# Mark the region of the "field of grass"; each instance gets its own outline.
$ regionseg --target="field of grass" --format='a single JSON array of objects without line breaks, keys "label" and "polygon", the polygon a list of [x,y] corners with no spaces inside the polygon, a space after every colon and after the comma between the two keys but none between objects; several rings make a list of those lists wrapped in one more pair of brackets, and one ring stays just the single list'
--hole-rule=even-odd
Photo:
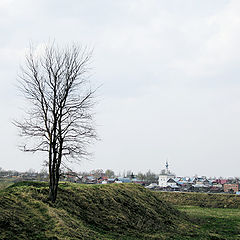
[{"label": "field of grass", "polygon": [[[240,239],[240,209],[220,208],[205,208],[197,206],[182,206],[178,205],[173,207],[162,199],[162,194],[156,193],[134,184],[89,185],[72,184],[68,183],[60,185],[58,199],[55,205],[48,201],[48,190],[47,183],[35,182],[21,182],[13,185],[0,191],[0,239],[8,240],[11,239],[63,239],[61,240],[87,239],[91,240],[98,239],[109,239],[134,240],[141,239],[186,240],[190,239],[199,240],[223,240]],[[167,198],[171,198],[170,194]]]},{"label": "field of grass", "polygon": [[196,226],[189,221],[185,214],[174,208],[160,199],[152,192],[138,185],[130,184],[94,185],[66,184],[61,184],[59,190],[58,201],[54,204],[48,201],[48,188],[46,183],[30,182],[21,182],[0,191],[0,239],[124,239],[192,239],[191,236],[196,236]]},{"label": "field of grass", "polygon": [[187,214],[187,215],[199,228],[199,232],[207,233],[212,237],[209,239],[217,239],[236,240],[240,240],[240,196],[232,194],[223,194],[201,193],[192,193],[170,192],[154,192],[162,199],[176,207],[180,211]]},{"label": "field of grass", "polygon": [[190,206],[196,206],[214,208],[240,208],[240,196],[235,194],[227,194],[205,193],[196,193],[192,192],[188,193],[178,192],[156,192],[154,193],[158,195],[162,198],[161,199],[173,205]]},{"label": "field of grass", "polygon": [[183,212],[187,214],[193,221],[199,225],[200,231],[208,232],[212,239],[219,239],[236,240],[240,239],[240,209],[232,209],[210,208],[206,208],[195,206],[181,206],[177,208]]},{"label": "field of grass", "polygon": [[4,189],[8,187],[13,184],[14,184],[15,179],[10,178],[8,179],[0,179],[0,190]]}]

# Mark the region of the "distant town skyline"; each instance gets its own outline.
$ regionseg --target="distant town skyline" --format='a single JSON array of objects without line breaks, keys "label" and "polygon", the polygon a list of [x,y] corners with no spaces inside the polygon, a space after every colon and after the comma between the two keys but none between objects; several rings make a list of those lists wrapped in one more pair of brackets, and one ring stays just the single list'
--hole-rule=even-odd
[{"label": "distant town skyline", "polygon": [[44,155],[23,153],[17,148],[21,141],[16,128],[12,124],[13,119],[23,116],[23,109],[28,109],[16,87],[19,72],[30,42],[40,51],[43,45],[54,39],[60,46],[76,42],[93,49],[93,59],[90,72],[93,86],[103,85],[97,93],[96,124],[100,140],[92,148],[93,155],[89,161],[83,160],[80,165],[71,165],[75,171],[88,171],[92,169],[111,169],[116,172],[128,170],[145,172],[149,169],[157,174],[164,168],[168,157],[169,169],[180,176],[204,175],[209,176],[239,176],[240,160],[240,53],[239,45],[240,37],[240,2],[236,0],[198,0],[194,1],[160,0],[129,0],[117,1],[101,0],[64,1],[2,0],[0,4],[0,30],[1,34],[0,45],[0,123],[1,127],[0,142],[1,153],[0,168],[22,171],[32,168],[38,171],[42,168]]}]

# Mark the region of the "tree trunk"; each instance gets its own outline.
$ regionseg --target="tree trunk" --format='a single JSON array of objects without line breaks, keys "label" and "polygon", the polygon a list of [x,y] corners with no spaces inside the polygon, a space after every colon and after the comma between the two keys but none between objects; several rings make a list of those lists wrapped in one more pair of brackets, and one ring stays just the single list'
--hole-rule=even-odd
[{"label": "tree trunk", "polygon": [[57,157],[56,144],[54,140],[53,142],[50,146],[49,155],[49,198],[52,203],[56,202],[57,194],[59,179],[59,172],[58,174],[59,169],[57,167]]},{"label": "tree trunk", "polygon": [[59,178],[57,173],[56,172],[52,172],[50,175],[49,188],[49,198],[52,203],[55,203],[57,196],[58,186],[59,182]]}]

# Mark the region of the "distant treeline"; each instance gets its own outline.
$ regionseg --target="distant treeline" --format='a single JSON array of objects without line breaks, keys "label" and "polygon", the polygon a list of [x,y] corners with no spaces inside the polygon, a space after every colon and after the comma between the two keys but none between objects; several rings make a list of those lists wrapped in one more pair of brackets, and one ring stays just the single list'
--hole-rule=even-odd
[{"label": "distant treeline", "polygon": [[[143,181],[150,182],[157,182],[158,180],[158,174],[155,173],[149,170],[144,173],[141,172],[135,173],[133,171],[129,170],[117,173],[117,175],[113,170],[109,169],[105,170],[101,169],[97,169],[95,170],[80,172],[75,172],[75,174],[82,177],[91,176],[96,177],[94,178],[99,178],[104,176],[110,178],[124,177],[129,178],[136,178]],[[9,176],[9,177],[16,176],[37,176],[42,175],[47,176],[48,174],[46,169],[43,169],[39,172],[33,169],[30,169],[24,172],[20,172],[15,170],[4,170],[4,169],[0,167],[0,177],[4,177]],[[72,170],[68,169],[63,169],[61,172],[62,176],[69,172],[73,172]]]}]

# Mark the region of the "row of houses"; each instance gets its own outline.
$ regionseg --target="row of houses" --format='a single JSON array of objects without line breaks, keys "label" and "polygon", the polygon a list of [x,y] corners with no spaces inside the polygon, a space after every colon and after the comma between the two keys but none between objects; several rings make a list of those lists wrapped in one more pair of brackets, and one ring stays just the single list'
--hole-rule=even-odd
[{"label": "row of houses", "polygon": [[77,173],[70,172],[66,174],[63,180],[68,181],[79,183],[90,184],[101,184],[122,183],[133,183],[140,184],[148,188],[153,190],[168,191],[196,192],[206,192],[219,193],[223,192],[234,193],[238,193],[240,188],[239,183],[235,178],[235,180],[231,179],[207,179],[207,177],[176,177],[176,175],[172,173],[167,168],[161,171],[157,183],[155,182],[150,183],[136,178],[133,173],[130,177],[121,177],[109,178],[105,176],[96,177],[94,176],[78,176]]},{"label": "row of houses", "polygon": [[40,172],[40,173],[32,171],[25,172],[9,171],[0,171],[0,179],[6,180],[7,179],[13,179],[17,181],[35,181],[33,180],[43,181],[48,180],[48,173],[46,172]]},{"label": "row of houses", "polygon": [[[112,177],[110,178],[101,173],[100,177],[91,175],[85,176],[79,176],[79,174],[70,171],[63,174],[61,174],[61,181],[68,181],[77,183],[90,184],[100,184],[123,183],[133,183],[140,184],[150,189],[155,190],[166,191],[199,192],[206,192],[219,193],[223,192],[230,193],[236,193],[240,194],[240,184],[239,179],[209,179],[206,177],[202,177],[196,176],[191,178],[189,177],[178,177],[174,174],[168,169],[168,163],[166,163],[166,167],[159,175],[158,181],[151,182],[142,180],[136,178],[136,176],[132,173],[130,177]],[[21,173],[15,172],[11,172],[2,172],[2,176],[0,178],[13,177],[19,180],[41,180],[43,181],[48,179],[47,173],[36,173],[32,171]]]},{"label": "row of houses", "polygon": [[121,183],[135,183],[143,185],[146,185],[146,182],[143,181],[136,178],[133,174],[129,177],[117,177],[109,178],[103,175],[99,177],[93,176],[92,175],[86,176],[79,176],[77,173],[73,172],[66,172],[61,180],[63,180],[77,183],[90,184],[102,184]]},{"label": "row of houses", "polygon": [[173,191],[177,191],[200,192],[207,192],[218,193],[222,192],[231,193],[236,193],[240,194],[240,184],[238,179],[209,179],[206,177],[197,177],[197,176],[192,178],[188,177],[176,177],[175,174],[171,173],[168,169],[168,164],[166,164],[166,169],[162,170],[160,175],[159,176],[158,184],[151,184],[146,188],[158,190]]}]

